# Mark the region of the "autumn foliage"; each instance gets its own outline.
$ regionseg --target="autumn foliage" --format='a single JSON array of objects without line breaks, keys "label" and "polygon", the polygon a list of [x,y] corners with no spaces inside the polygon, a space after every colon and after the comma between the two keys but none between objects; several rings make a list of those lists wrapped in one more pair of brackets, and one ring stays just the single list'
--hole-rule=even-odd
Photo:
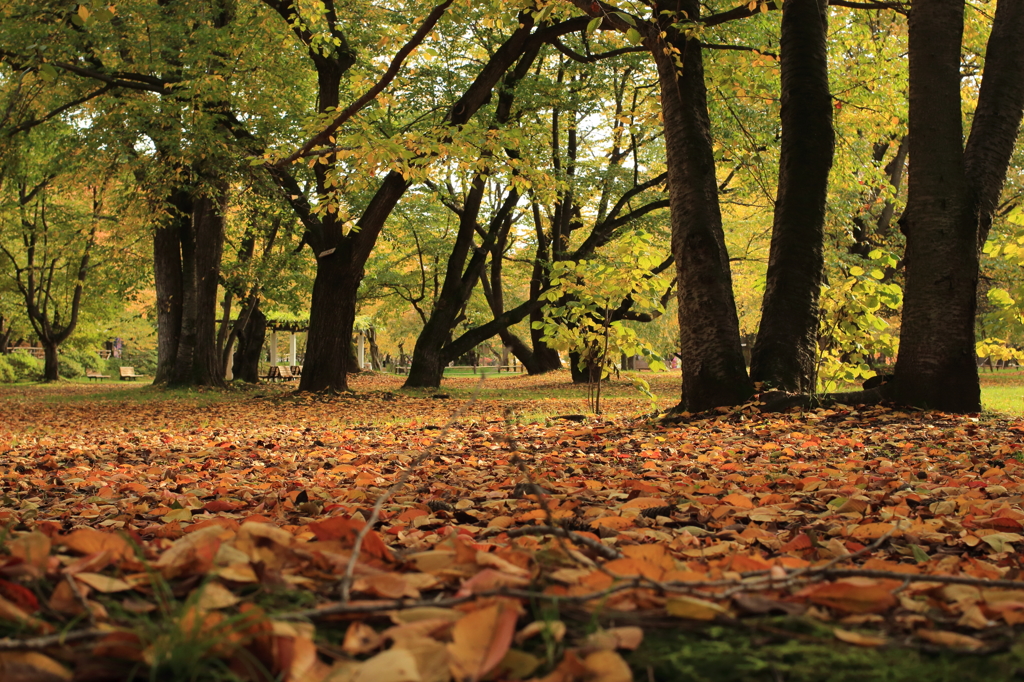
[{"label": "autumn foliage", "polygon": [[[396,394],[388,379],[357,379],[374,392],[329,399],[293,396],[278,388],[209,400],[151,396],[145,400],[62,400],[1,396],[0,516],[6,528],[0,570],[0,679],[147,680],[153,671],[186,679],[196,665],[247,680],[428,680],[533,679],[554,682],[633,679],[621,652],[640,646],[645,622],[717,621],[789,612],[827,623],[841,642],[871,647],[901,640],[985,652],[997,630],[1024,622],[1024,583],[1021,579],[1023,425],[987,418],[836,408],[789,415],[760,415],[753,406],[671,423],[619,416],[573,421],[555,418],[570,400],[443,399]],[[627,612],[637,626],[611,627],[585,637],[580,618],[605,622]],[[613,397],[608,404],[626,414],[639,414],[637,401]],[[556,605],[560,617],[540,617],[538,604]],[[378,502],[379,522],[366,532]]]}]

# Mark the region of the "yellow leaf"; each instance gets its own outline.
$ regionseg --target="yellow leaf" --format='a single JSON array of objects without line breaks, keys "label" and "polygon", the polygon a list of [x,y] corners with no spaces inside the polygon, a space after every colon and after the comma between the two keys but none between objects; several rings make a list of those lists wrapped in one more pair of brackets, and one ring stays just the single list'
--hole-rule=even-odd
[{"label": "yellow leaf", "polygon": [[632,682],[633,678],[629,667],[619,654],[613,651],[597,651],[589,655],[583,660],[583,664],[588,674],[586,678],[589,682]]},{"label": "yellow leaf", "polygon": [[712,620],[720,615],[729,615],[729,610],[715,603],[684,595],[677,595],[670,598],[666,605],[666,609],[669,614],[678,617],[699,620]]},{"label": "yellow leaf", "polygon": [[834,628],[834,636],[841,641],[859,646],[871,647],[884,645],[888,641],[883,637],[871,636],[838,628]]},{"label": "yellow leaf", "polygon": [[126,581],[96,573],[82,572],[74,574],[75,579],[91,587],[99,592],[110,593],[125,591],[133,589],[133,586]]},{"label": "yellow leaf", "polygon": [[925,630],[923,629],[916,632],[919,637],[933,643],[948,647],[972,650],[977,650],[982,648],[986,645],[982,640],[955,632],[935,630]]}]

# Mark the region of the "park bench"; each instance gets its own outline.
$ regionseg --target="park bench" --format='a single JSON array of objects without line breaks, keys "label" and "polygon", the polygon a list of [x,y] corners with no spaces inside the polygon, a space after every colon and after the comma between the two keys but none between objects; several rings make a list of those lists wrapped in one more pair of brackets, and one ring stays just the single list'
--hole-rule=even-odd
[{"label": "park bench", "polygon": [[270,381],[275,381],[279,380],[284,381],[289,381],[295,378],[295,375],[293,375],[291,366],[285,365],[271,365],[268,370],[268,373],[266,379]]},{"label": "park bench", "polygon": [[102,374],[96,370],[88,369],[86,371],[86,377],[89,379],[99,380],[103,379],[112,378],[108,375]]},{"label": "park bench", "polygon": [[120,366],[119,369],[119,379],[123,381],[128,380],[133,380],[144,377],[145,375],[136,374],[133,367]]}]

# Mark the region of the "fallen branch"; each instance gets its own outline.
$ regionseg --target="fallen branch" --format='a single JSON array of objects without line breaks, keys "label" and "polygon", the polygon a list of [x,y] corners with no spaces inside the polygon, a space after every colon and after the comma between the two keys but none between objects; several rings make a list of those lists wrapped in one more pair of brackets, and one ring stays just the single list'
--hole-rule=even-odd
[{"label": "fallen branch", "polygon": [[610,560],[621,558],[623,555],[615,549],[591,538],[555,525],[531,526],[518,528],[507,531],[508,537],[533,536],[553,536],[567,539],[576,544],[585,546],[604,558]]}]

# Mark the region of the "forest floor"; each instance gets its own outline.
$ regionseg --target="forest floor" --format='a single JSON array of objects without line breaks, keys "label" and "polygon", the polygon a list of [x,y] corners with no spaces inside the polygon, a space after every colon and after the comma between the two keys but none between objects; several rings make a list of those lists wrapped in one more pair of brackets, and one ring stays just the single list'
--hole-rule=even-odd
[{"label": "forest floor", "polygon": [[[145,386],[115,383],[0,388],[0,651],[0,680],[257,680],[397,682],[533,678],[550,682],[650,680],[1008,680],[1024,674],[1024,563],[1024,421],[994,412],[970,416],[840,407],[786,415],[760,415],[753,406],[666,425],[649,417],[678,400],[678,376],[649,375],[656,405],[625,376],[602,390],[603,416],[588,415],[586,393],[562,375],[447,379],[441,390],[401,391],[401,378],[373,375],[353,378],[354,395],[328,398],[295,394],[282,385],[223,391],[161,392]],[[1024,392],[1020,374],[999,372],[982,380],[1010,400]]]}]

